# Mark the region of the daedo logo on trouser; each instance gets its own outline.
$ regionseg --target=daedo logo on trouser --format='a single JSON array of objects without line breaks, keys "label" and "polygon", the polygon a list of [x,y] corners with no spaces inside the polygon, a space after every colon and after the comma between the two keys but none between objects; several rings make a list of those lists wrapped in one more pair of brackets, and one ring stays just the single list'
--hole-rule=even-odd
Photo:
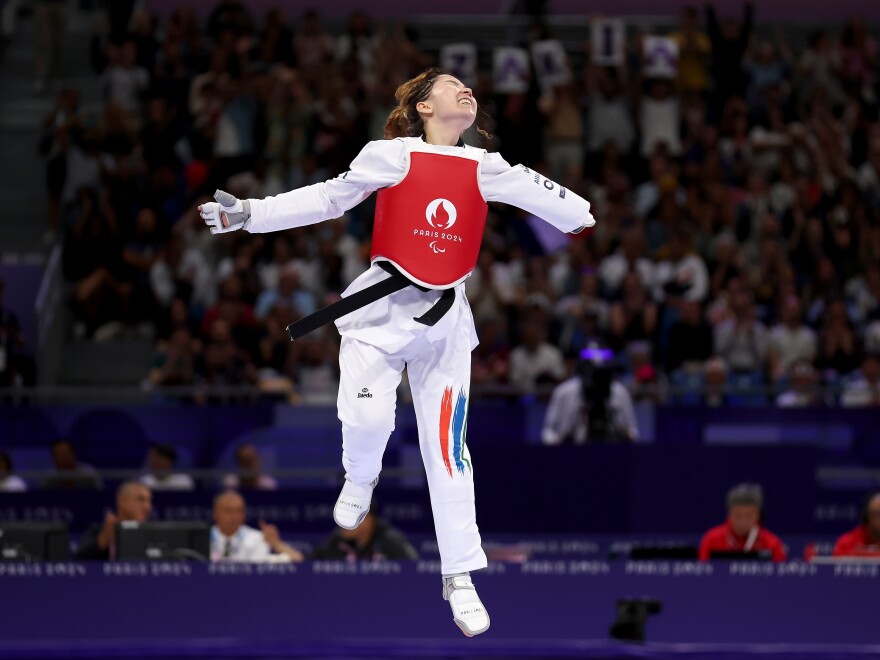
[{"label": "daedo logo on trouser", "polygon": [[472,468],[466,446],[467,414],[467,396],[462,387],[453,407],[453,387],[446,387],[441,400],[439,431],[442,458],[450,477],[454,477],[452,468],[453,464],[458,473],[463,475],[466,467],[472,473]]}]

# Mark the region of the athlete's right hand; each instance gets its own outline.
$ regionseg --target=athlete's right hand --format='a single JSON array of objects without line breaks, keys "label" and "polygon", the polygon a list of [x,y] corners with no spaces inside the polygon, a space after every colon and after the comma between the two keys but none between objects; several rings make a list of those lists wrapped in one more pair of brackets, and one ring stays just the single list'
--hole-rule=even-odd
[{"label": "athlete's right hand", "polygon": [[242,228],[250,217],[250,204],[248,200],[240,200],[228,193],[218,189],[214,195],[215,202],[210,202],[203,204],[198,207],[199,212],[212,234],[228,233]]}]

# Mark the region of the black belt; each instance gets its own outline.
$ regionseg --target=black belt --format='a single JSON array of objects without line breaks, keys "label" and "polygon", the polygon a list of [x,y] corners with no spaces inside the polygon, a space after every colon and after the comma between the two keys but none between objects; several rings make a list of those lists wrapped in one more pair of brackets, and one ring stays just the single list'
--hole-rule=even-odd
[{"label": "black belt", "polygon": [[[376,264],[391,276],[321,309],[289,325],[287,329],[292,341],[300,338],[318,328],[335,321],[339,318],[412,285],[422,291],[431,290],[414,283],[388,262],[380,261]],[[455,298],[455,288],[444,289],[438,301],[424,314],[413,320],[428,326],[433,326],[450,310]]]}]

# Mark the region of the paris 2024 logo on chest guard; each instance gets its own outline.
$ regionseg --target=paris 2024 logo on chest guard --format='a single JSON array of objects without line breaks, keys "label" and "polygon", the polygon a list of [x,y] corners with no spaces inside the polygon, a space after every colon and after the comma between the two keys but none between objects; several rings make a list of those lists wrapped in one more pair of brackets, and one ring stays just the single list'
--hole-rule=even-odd
[{"label": "paris 2024 logo on chest guard", "polygon": [[457,220],[457,209],[451,201],[441,198],[432,200],[426,207],[425,212],[426,222],[434,229],[420,230],[414,230],[414,235],[420,235],[442,239],[429,242],[429,247],[436,254],[442,253],[447,250],[443,245],[444,241],[462,242],[461,236],[449,232]]}]

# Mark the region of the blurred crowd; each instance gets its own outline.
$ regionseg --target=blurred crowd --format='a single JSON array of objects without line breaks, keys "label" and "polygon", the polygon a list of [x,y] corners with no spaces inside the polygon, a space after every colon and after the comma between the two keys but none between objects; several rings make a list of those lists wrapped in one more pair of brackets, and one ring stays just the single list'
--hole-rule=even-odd
[{"label": "blurred crowd", "polygon": [[[671,36],[679,48],[677,79],[645,77],[638,33],[630,36],[624,65],[604,68],[591,63],[589,43],[571,56],[571,82],[543,88],[535,79],[525,94],[495,94],[489,71],[481,72],[473,90],[485,113],[479,122],[493,137],[488,141],[475,133],[466,139],[552,177],[592,202],[596,227],[571,240],[548,236],[524,212],[492,205],[477,270],[466,283],[481,342],[473,357],[474,390],[531,392],[567,379],[584,347],[597,344],[616,352],[622,380],[635,399],[693,401],[717,405],[776,401],[779,406],[880,405],[880,74],[877,43],[858,16],[814,33],[801,51],[792,53],[781,30],[768,40],[755,36],[753,4],[745,3],[740,17],[718,17],[713,8],[684,10]],[[397,86],[436,61],[411,28],[377,24],[358,11],[339,34],[328,33],[314,9],[292,18],[279,8],[255,17],[239,0],[224,0],[202,21],[181,6],[162,22],[146,11],[111,21],[92,39],[91,60],[105,95],[100,116],[84,113],[77,89],[64,88],[45,123],[40,148],[46,159],[51,228],[64,242],[64,275],[70,286],[75,335],[104,340],[133,332],[155,340],[155,360],[144,382],[152,388],[186,385],[253,385],[304,403],[333,403],[336,397],[338,337],[332,327],[291,344],[285,326],[333,300],[368,264],[373,206],[369,200],[340,219],[280,234],[211,236],[195,211],[219,187],[241,198],[263,197],[325,180],[344,171],[367,141],[379,138]],[[553,38],[540,18],[522,39]]]}]

